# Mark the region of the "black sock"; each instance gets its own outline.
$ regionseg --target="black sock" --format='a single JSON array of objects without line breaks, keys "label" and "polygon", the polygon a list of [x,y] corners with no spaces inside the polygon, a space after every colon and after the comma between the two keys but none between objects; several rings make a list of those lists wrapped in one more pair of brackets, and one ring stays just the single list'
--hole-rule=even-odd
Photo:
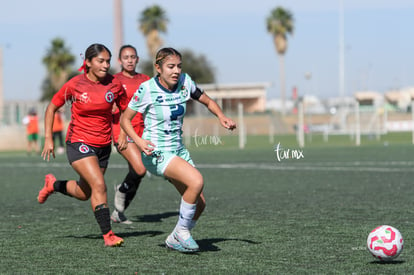
[{"label": "black sock", "polygon": [[125,201],[125,210],[129,205],[131,201],[132,201],[136,194],[141,181],[144,176],[137,175],[134,171],[130,171],[125,178],[123,182],[119,188],[119,191],[126,194]]},{"label": "black sock", "polygon": [[129,184],[125,181],[120,185],[120,186],[118,190],[122,193],[127,193],[130,188]]},{"label": "black sock", "polygon": [[110,217],[110,213],[109,209],[106,204],[102,204],[95,207],[94,215],[99,225],[103,235],[107,234],[111,229]]},{"label": "black sock", "polygon": [[67,193],[67,182],[69,181],[65,180],[56,180],[53,185],[54,189],[54,191],[59,192],[65,195],[69,195]]}]

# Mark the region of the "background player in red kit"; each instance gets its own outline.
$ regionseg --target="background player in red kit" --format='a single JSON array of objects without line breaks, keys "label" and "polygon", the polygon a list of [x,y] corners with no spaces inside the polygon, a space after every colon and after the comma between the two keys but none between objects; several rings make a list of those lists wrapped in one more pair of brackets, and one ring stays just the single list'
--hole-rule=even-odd
[{"label": "background player in red kit", "polygon": [[[125,158],[128,163],[129,171],[122,183],[116,186],[114,202],[115,208],[111,216],[112,222],[131,224],[132,222],[128,220],[124,213],[126,209],[135,196],[142,178],[145,176],[146,170],[142,162],[141,153],[135,143],[128,137],[120,127],[120,113],[117,107],[113,115],[113,137],[114,143],[119,153]],[[119,79],[127,93],[128,101],[132,98],[133,94],[137,91],[141,83],[151,78],[149,76],[136,72],[136,67],[139,61],[136,49],[130,45],[125,45],[120,48],[118,60],[121,65],[121,71],[113,76]],[[142,136],[144,125],[142,114],[138,113],[131,121],[137,135]]]},{"label": "background player in red kit", "polygon": [[86,49],[84,65],[80,68],[86,73],[73,77],[54,95],[45,112],[45,142],[41,157],[49,161],[51,155],[55,157],[52,129],[55,112],[66,103],[71,103],[71,120],[67,132],[66,140],[67,146],[67,156],[70,164],[80,177],[79,181],[73,180],[58,180],[51,174],[46,175],[44,187],[40,191],[38,197],[38,203],[44,203],[53,192],[58,192],[82,200],[90,200],[95,217],[101,229],[106,246],[118,246],[123,243],[123,239],[115,235],[111,230],[110,213],[107,203],[107,190],[104,177],[111,151],[111,139],[112,108],[115,103],[121,110],[125,109],[128,102],[125,91],[119,81],[108,73],[110,65],[111,53],[103,44],[93,44]]},{"label": "background player in red kit", "polygon": [[27,141],[28,139],[27,148],[27,154],[29,155],[34,151],[39,154],[39,149],[37,141],[38,139],[39,130],[38,123],[38,118],[37,113],[35,109],[31,109],[28,114],[28,115],[23,118],[23,124],[26,125]]}]

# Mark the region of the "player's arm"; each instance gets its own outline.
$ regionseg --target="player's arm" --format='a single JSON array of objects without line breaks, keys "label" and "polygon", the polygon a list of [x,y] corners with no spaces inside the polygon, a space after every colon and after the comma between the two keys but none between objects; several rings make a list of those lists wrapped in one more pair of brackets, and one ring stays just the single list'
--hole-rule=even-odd
[{"label": "player's arm", "polygon": [[44,128],[45,138],[44,147],[41,155],[43,159],[49,161],[50,159],[50,155],[52,155],[54,159],[55,157],[54,149],[53,134],[53,125],[55,112],[61,107],[56,106],[54,103],[50,102],[45,112],[45,130]]},{"label": "player's arm", "polygon": [[118,150],[122,151],[128,148],[128,142],[126,133],[124,132],[122,128],[120,129],[120,133],[118,137]]},{"label": "player's arm", "polygon": [[221,109],[219,105],[204,92],[199,96],[197,100],[206,106],[210,112],[217,116],[222,126],[227,129],[232,130],[236,128],[236,123],[231,119],[225,116]]},{"label": "player's arm", "polygon": [[[120,130],[118,138],[118,150],[122,151],[123,150],[127,149],[128,145],[127,135],[123,129],[124,128],[120,127]],[[123,113],[121,112],[120,112],[121,114]]]},{"label": "player's arm", "polygon": [[[113,105],[113,107],[112,112],[120,115],[124,112],[121,110],[125,110],[125,108],[127,108],[129,101],[127,94],[123,86],[121,84],[119,94],[116,100],[116,104]],[[118,150],[122,151],[123,150],[127,149],[128,143],[127,139],[127,135],[123,129],[124,128],[120,127],[120,132],[118,138]]]},{"label": "player's arm", "polygon": [[147,140],[140,138],[133,128],[131,121],[136,114],[137,112],[128,107],[127,107],[121,115],[120,121],[121,129],[123,129],[128,136],[133,140],[140,150],[141,151],[145,153],[146,155],[150,155],[152,153],[154,146],[155,148],[154,144]]}]

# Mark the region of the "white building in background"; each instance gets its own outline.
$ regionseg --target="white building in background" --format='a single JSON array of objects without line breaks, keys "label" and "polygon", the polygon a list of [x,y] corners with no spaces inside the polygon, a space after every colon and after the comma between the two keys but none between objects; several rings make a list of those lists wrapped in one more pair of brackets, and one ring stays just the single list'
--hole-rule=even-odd
[{"label": "white building in background", "polygon": [[[282,110],[282,102],[280,98],[275,98],[277,99],[272,99],[267,101],[266,104],[266,109],[274,111],[279,112]],[[293,110],[295,106],[295,101],[294,101],[290,99],[286,98],[285,103],[285,107],[286,113],[291,113]]]},{"label": "white building in background", "polygon": [[[325,102],[316,96],[312,95],[306,95],[301,98],[304,108],[304,114],[324,114],[328,112],[328,108]],[[281,99],[273,99],[266,102],[266,109],[275,111],[280,112],[282,109],[282,103]],[[285,102],[286,113],[296,113],[297,104],[298,102],[288,98]]]},{"label": "white building in background", "polygon": [[384,94],[374,91],[363,91],[355,92],[354,97],[359,102],[361,106],[386,106],[388,110],[395,110],[405,112],[410,111],[411,103],[414,98],[414,87],[409,87],[396,90],[390,90],[383,93]]},{"label": "white building in background", "polygon": [[[239,84],[201,84],[198,86],[202,89],[221,106],[224,112],[237,113],[238,103],[243,103],[243,108],[245,113],[258,113],[266,111],[266,102],[267,90],[271,83],[241,83]],[[187,112],[191,114],[203,114],[209,111],[198,104],[196,104],[192,101],[187,102]]]},{"label": "white building in background", "polygon": [[359,102],[360,106],[379,106],[383,104],[384,102],[384,96],[378,92],[374,91],[358,91],[354,93],[354,95],[355,99]]},{"label": "white building in background", "polygon": [[388,103],[396,107],[398,110],[403,111],[408,111],[411,107],[411,102],[414,98],[414,87],[408,87],[398,90],[392,90],[385,92],[385,98]]}]

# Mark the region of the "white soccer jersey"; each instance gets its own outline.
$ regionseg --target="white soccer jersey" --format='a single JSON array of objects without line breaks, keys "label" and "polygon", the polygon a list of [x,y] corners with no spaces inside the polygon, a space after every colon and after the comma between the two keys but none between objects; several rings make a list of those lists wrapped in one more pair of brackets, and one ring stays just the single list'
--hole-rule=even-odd
[{"label": "white soccer jersey", "polygon": [[128,106],[132,109],[143,114],[144,122],[145,126],[142,138],[150,141],[156,145],[156,149],[167,151],[173,151],[180,150],[184,146],[182,140],[182,132],[183,118],[186,111],[186,102],[191,99],[191,94],[196,91],[196,85],[188,75],[184,73],[180,75],[177,87],[174,91],[170,91],[164,88],[158,81],[158,77],[154,77],[140,85],[139,89],[135,93]]}]

